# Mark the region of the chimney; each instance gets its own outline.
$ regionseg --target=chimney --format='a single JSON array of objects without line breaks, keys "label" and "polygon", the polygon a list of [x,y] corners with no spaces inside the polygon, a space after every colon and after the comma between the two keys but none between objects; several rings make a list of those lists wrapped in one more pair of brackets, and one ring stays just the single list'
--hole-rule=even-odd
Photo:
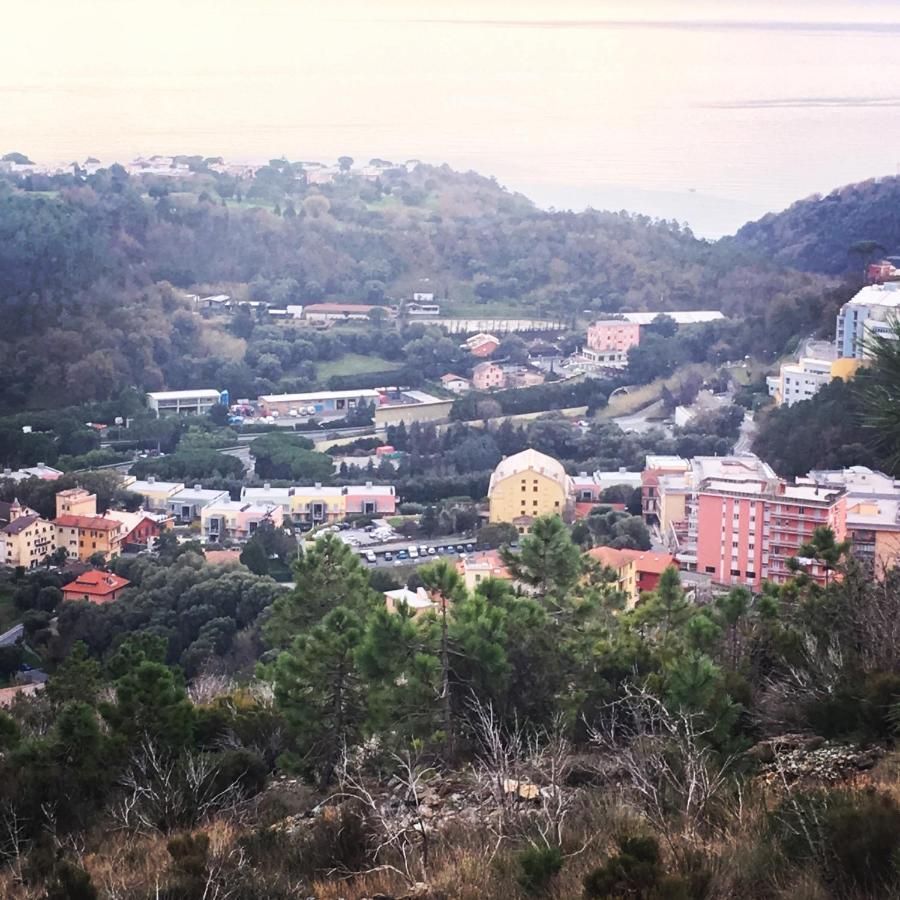
[{"label": "chimney", "polygon": [[322,487],[322,483],[318,482],[314,484],[315,489],[321,489]]},{"label": "chimney", "polygon": [[265,484],[264,482],[263,488],[264,490],[268,490],[271,488],[271,484],[267,482]]},{"label": "chimney", "polygon": [[369,481],[368,480],[365,484],[366,487],[369,488],[373,487],[373,482]]},{"label": "chimney", "polygon": [[155,483],[155,476],[151,475],[147,478],[148,483]]},{"label": "chimney", "polygon": [[194,490],[198,491],[202,489],[200,482],[193,485],[194,489]]}]

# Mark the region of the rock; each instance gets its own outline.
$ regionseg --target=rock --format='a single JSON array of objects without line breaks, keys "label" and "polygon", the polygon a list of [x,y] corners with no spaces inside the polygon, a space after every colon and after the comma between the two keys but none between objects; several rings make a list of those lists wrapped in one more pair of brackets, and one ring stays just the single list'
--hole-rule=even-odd
[{"label": "rock", "polygon": [[747,751],[747,755],[761,763],[771,763],[775,761],[775,752],[771,742],[767,741],[761,741],[752,747]]}]

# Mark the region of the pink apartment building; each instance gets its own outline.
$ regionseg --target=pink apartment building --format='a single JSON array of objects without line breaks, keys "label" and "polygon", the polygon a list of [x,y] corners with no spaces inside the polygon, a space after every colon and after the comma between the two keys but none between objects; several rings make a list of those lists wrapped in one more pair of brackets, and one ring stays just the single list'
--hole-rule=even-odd
[{"label": "pink apartment building", "polygon": [[368,483],[363,485],[350,485],[343,488],[345,496],[345,515],[386,515],[393,514],[396,509],[396,493],[393,485],[379,485]]},{"label": "pink apartment building", "polygon": [[639,344],[640,336],[640,328],[638,324],[622,320],[611,320],[598,321],[589,326],[587,337],[587,347],[592,350],[602,352],[614,351],[620,354],[627,354],[628,349]]},{"label": "pink apartment building", "polygon": [[[716,582],[728,585],[743,584],[758,590],[763,579],[781,583],[792,576],[786,561],[791,557],[796,557],[800,546],[811,538],[816,527],[829,526],[839,542],[846,537],[846,491],[842,488],[828,490],[802,485],[790,485],[781,480],[774,484],[754,485],[748,482],[731,482],[724,480],[711,480],[700,486],[697,496],[696,551],[697,571],[711,576]],[[803,567],[819,584],[826,581],[825,567],[810,562]]]}]

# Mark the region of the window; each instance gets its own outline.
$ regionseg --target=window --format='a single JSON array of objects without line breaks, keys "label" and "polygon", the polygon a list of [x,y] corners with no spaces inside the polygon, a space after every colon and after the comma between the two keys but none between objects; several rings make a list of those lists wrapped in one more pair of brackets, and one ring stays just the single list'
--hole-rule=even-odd
[{"label": "window", "polygon": [[731,569],[730,572],[732,576],[739,577],[741,573],[739,569]]},{"label": "window", "polygon": [[714,566],[707,566],[706,565],[705,570],[707,574],[715,574],[716,570]]},{"label": "window", "polygon": [[536,484],[533,488],[533,492],[536,493],[539,491],[538,485],[537,487]]}]

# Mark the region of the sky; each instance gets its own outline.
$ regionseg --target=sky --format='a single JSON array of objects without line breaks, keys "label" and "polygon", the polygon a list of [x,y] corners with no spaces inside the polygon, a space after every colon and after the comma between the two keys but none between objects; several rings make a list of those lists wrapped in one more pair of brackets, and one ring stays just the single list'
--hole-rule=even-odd
[{"label": "sky", "polygon": [[278,157],[329,161],[344,153],[357,158],[417,159],[481,172],[547,206],[624,208],[688,222],[701,234],[716,236],[801,197],[856,180],[897,173],[900,160],[900,3],[892,2],[613,2],[574,0],[443,0],[332,0],[328,3],[282,0],[32,0],[3,9],[4,51],[0,56],[0,152],[19,150],[42,162],[67,162],[93,155],[110,162],[155,153],[199,153],[252,162]]}]

